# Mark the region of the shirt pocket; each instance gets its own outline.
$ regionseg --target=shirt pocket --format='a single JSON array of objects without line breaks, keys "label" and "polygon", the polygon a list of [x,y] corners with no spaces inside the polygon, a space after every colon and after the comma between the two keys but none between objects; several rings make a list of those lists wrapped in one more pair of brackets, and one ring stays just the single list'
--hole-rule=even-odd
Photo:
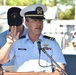
[{"label": "shirt pocket", "polygon": [[16,53],[16,59],[18,64],[21,65],[26,61],[28,61],[28,57],[27,59],[28,55],[28,52],[24,50],[18,50]]}]

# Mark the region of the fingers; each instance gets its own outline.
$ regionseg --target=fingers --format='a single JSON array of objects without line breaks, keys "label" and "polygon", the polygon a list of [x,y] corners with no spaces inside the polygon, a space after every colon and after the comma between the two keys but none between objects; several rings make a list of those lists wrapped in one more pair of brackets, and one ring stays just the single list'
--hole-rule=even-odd
[{"label": "fingers", "polygon": [[17,30],[16,26],[13,26],[13,34],[17,35],[16,34],[17,32],[16,28]]},{"label": "fingers", "polygon": [[15,40],[19,38],[20,32],[17,32],[17,27],[16,26],[12,26],[11,31],[12,34],[10,35],[15,38]]},{"label": "fingers", "polygon": [[17,30],[16,26],[12,26],[9,34],[7,37],[7,41],[10,42],[14,43],[19,37],[19,34],[21,33],[17,32]]},{"label": "fingers", "polygon": [[13,33],[14,31],[14,26],[12,26],[10,32]]},{"label": "fingers", "polygon": [[10,34],[6,37],[12,40],[12,35],[11,36]]},{"label": "fingers", "polygon": [[11,28],[11,32],[12,34],[16,34],[17,33],[16,30],[16,26],[12,26]]}]

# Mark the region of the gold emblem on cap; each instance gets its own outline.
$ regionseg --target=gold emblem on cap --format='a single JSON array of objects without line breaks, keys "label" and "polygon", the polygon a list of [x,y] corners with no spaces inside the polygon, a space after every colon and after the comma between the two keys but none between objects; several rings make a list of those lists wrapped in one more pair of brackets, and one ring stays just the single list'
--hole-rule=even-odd
[{"label": "gold emblem on cap", "polygon": [[18,16],[18,14],[16,13],[12,13],[11,17],[12,15],[12,18],[17,18]]},{"label": "gold emblem on cap", "polygon": [[43,10],[42,9],[41,7],[37,7],[37,14],[40,14],[41,15]]}]

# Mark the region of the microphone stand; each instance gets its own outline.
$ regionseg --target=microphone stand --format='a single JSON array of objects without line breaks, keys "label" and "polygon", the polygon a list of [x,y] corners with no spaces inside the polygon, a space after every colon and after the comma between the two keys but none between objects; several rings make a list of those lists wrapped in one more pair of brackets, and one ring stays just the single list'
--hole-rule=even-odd
[{"label": "microphone stand", "polygon": [[69,75],[56,63],[56,61],[46,52],[45,48],[41,48],[42,51],[52,60],[61,71],[62,73],[62,75]]}]

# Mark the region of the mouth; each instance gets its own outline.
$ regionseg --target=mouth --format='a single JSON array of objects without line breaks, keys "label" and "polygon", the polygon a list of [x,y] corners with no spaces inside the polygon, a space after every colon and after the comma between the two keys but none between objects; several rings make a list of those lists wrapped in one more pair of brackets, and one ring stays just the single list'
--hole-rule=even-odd
[{"label": "mouth", "polygon": [[40,26],[39,28],[37,28],[35,29],[41,30]]}]

